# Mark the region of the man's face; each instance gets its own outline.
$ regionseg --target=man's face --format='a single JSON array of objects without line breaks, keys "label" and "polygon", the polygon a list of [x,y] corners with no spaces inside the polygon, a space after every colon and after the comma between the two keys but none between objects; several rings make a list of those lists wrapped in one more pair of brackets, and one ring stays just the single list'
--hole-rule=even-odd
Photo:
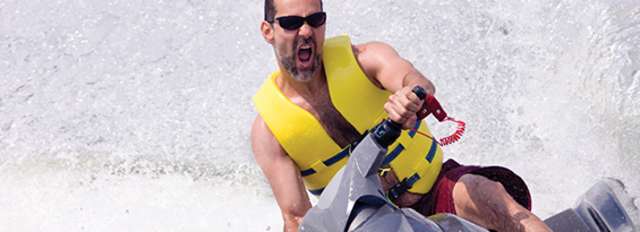
[{"label": "man's face", "polygon": [[[305,22],[300,28],[294,29],[284,29],[276,19],[272,25],[273,31],[273,43],[276,57],[281,65],[295,80],[302,81],[309,81],[315,75],[321,72],[322,66],[321,59],[325,33],[325,25],[314,28]],[[316,0],[275,0],[276,14],[274,19],[284,16],[298,16],[305,17],[321,11],[320,1]]]}]

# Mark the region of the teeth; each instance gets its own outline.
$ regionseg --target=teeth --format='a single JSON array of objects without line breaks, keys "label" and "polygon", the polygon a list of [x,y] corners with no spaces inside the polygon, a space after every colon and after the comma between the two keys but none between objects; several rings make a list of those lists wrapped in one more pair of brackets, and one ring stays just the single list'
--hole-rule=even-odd
[{"label": "teeth", "polygon": [[297,51],[300,52],[306,52],[311,53],[312,51],[312,49],[310,48],[301,48]]}]

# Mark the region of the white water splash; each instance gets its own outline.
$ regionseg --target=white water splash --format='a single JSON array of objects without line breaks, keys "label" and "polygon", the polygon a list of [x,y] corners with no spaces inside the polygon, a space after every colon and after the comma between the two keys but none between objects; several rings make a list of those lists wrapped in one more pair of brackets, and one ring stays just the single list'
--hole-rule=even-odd
[{"label": "white water splash", "polygon": [[[262,1],[80,1],[7,1],[0,1],[0,210],[0,231],[258,231],[281,230],[280,214],[261,172],[252,160],[248,138],[249,126],[255,114],[249,99],[269,72],[275,68],[272,49],[260,38],[258,26],[262,16]],[[436,83],[438,97],[450,115],[467,122],[467,135],[458,143],[445,148],[446,156],[467,164],[500,165],[510,167],[527,181],[534,196],[534,212],[543,217],[573,205],[576,198],[599,179],[608,175],[623,180],[632,195],[640,196],[640,91],[640,5],[636,0],[606,1],[364,1],[325,2],[328,35],[348,33],[356,43],[378,39],[389,43]],[[437,134],[447,135],[450,129],[429,119]]]}]

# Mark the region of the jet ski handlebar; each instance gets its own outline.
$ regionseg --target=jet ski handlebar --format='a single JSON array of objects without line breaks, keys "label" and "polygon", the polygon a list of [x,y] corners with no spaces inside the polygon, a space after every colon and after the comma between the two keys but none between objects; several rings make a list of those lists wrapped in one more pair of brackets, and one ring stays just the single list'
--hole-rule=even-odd
[{"label": "jet ski handlebar", "polygon": [[[400,136],[402,129],[402,125],[390,119],[386,119],[375,127],[372,131],[373,136],[377,143],[386,148],[394,142]],[[420,86],[415,86],[412,91],[420,100],[424,100],[427,95],[425,90]]]}]

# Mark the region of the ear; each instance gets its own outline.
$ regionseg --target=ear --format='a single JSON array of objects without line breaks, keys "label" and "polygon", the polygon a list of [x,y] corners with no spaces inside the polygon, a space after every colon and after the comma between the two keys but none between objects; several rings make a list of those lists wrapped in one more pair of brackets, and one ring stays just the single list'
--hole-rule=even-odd
[{"label": "ear", "polygon": [[262,35],[266,42],[273,44],[274,42],[274,29],[272,25],[266,21],[262,21],[261,25],[261,29]]}]

